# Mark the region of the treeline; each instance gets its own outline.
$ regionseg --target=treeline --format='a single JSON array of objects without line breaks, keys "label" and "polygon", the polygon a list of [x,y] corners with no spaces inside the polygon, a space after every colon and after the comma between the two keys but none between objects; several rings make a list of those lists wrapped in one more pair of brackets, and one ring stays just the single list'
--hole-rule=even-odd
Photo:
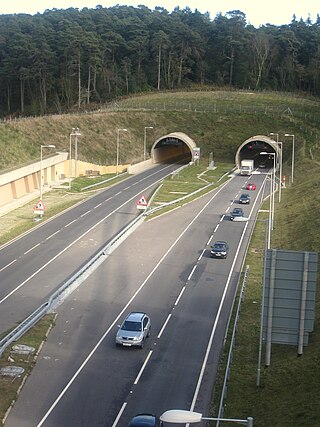
[{"label": "treeline", "polygon": [[292,19],[291,24],[279,26],[268,25],[257,28],[247,23],[245,14],[237,10],[229,12],[225,15],[219,14],[212,20],[208,14],[177,8],[171,13],[159,7],[154,10],[145,7],[117,6],[109,8],[98,6],[94,9],[85,8],[81,10],[73,8],[65,10],[52,9],[33,16],[24,14],[10,15],[0,15],[0,112],[1,116],[58,113],[95,106],[109,101],[119,96],[151,90],[161,90],[183,88],[191,84],[225,86],[253,90],[304,91],[314,95],[320,95],[320,16],[315,22]]}]

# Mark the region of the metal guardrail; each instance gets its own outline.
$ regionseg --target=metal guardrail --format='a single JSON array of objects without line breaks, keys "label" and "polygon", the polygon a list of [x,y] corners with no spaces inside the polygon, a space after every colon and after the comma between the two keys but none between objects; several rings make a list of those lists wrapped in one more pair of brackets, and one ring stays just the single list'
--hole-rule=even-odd
[{"label": "metal guardrail", "polygon": [[[240,312],[242,302],[244,298],[244,293],[247,280],[249,273],[249,266],[247,266],[245,271],[241,289],[239,297],[238,305],[235,317],[231,340],[230,345],[227,362],[225,372],[224,380],[222,388],[221,396],[218,413],[218,418],[223,417],[223,406],[227,393],[227,384],[230,377],[230,370],[233,357],[233,351],[235,343],[235,340],[238,323]],[[219,426],[219,421],[217,421],[216,426],[217,427]]]},{"label": "metal guardrail", "polygon": [[60,288],[51,295],[48,301],[44,303],[0,341],[0,357],[1,357],[5,349],[13,342],[17,340],[41,319],[46,314],[51,310],[58,306],[62,302],[66,295],[70,294],[75,288],[81,284],[84,279],[85,274],[91,269],[92,271],[98,267],[104,260],[106,256],[110,255],[122,242],[132,232],[144,221],[145,217],[144,213],[142,213],[132,221],[122,230],[101,250],[95,255],[81,268],[70,278],[60,286]]},{"label": "metal guardrail", "polygon": [[[182,201],[200,192],[213,185],[213,183],[211,183],[194,192],[173,201],[164,204],[158,207],[144,211],[115,236],[106,246],[95,255],[69,279],[61,285],[59,289],[52,294],[47,302],[43,304],[6,336],[0,340],[0,357],[1,357],[5,349],[13,342],[17,340],[41,319],[46,314],[51,310],[58,306],[62,302],[66,295],[70,294],[75,288],[81,284],[81,277],[84,281],[84,276],[91,268],[92,272],[104,259],[103,257],[107,256],[121,244],[123,240],[139,226],[144,220],[146,216],[165,207]],[[219,181],[225,176],[230,172],[228,172],[219,179]]]}]

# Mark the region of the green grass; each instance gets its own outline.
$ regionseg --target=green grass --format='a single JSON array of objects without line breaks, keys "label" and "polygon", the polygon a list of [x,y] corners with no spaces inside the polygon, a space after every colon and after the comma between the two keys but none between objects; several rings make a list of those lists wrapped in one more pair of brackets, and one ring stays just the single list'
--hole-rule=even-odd
[{"label": "green grass", "polygon": [[[319,334],[320,320],[316,313],[315,331],[310,335],[310,341],[301,357],[297,357],[297,346],[272,345],[271,364],[267,369],[264,365],[265,348],[263,345],[260,388],[256,386],[258,359],[262,289],[263,252],[265,233],[265,225],[260,222],[255,229],[245,264],[250,266],[250,272],[241,311],[239,324],[237,329],[236,342],[224,411],[224,418],[246,418],[251,415],[254,419],[254,425],[265,427],[275,426],[284,427],[290,426],[309,427],[319,425],[320,409],[318,402],[320,394],[320,378],[318,366],[320,359],[320,338]],[[283,191],[281,204],[276,203],[275,222],[271,243],[272,248],[291,250],[304,250],[318,252],[320,223],[311,206],[319,206],[318,190],[319,180],[319,165],[306,159],[297,165],[294,185]],[[226,353],[222,360],[219,378],[212,406],[212,413],[217,413],[220,396],[220,389],[226,357]],[[319,313],[319,293],[315,312]],[[260,214],[259,218],[264,219],[266,214]],[[263,208],[268,209],[268,201]]]}]

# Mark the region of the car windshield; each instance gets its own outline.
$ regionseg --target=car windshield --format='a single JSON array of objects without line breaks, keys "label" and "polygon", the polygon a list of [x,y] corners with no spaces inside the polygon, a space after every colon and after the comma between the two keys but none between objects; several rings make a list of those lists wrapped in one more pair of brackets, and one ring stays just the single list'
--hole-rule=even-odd
[{"label": "car windshield", "polygon": [[213,248],[216,249],[224,249],[225,247],[225,245],[221,243],[218,243],[214,244]]},{"label": "car windshield", "polygon": [[121,329],[123,330],[130,331],[141,332],[142,328],[141,327],[141,323],[139,322],[129,321],[125,321]]}]

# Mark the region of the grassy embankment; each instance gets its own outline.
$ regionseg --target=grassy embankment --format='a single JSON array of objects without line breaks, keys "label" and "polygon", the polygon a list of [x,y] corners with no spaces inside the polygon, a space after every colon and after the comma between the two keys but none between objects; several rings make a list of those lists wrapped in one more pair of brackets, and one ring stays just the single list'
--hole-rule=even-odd
[{"label": "grassy embankment", "polygon": [[[246,139],[254,135],[276,132],[284,142],[284,174],[290,176],[291,139],[284,139],[284,133],[295,134],[296,146],[295,181],[283,193],[281,205],[276,204],[275,229],[272,236],[272,248],[317,251],[319,247],[319,219],[315,214],[319,205],[319,152],[317,130],[319,123],[319,101],[277,94],[248,94],[229,92],[205,92],[201,93],[158,94],[125,100],[120,105],[120,111],[83,116],[72,116],[34,119],[0,126],[0,143],[3,154],[2,159],[7,158],[0,168],[17,165],[17,158],[24,162],[36,159],[39,154],[39,145],[44,141],[54,143],[60,151],[68,146],[68,136],[71,127],[79,126],[83,134],[83,151],[79,156],[91,162],[104,158],[111,163],[115,152],[115,133],[117,128],[125,127],[130,129],[128,141],[123,142],[127,161],[135,161],[141,158],[143,126],[155,126],[152,140],[172,131],[183,131],[193,138],[201,149],[204,158],[212,151],[215,161],[233,161],[236,148]],[[262,250],[264,243],[264,229],[258,226],[253,238],[246,263],[250,265],[250,275],[241,315],[224,416],[242,418],[253,416],[257,426],[319,426],[320,408],[318,401],[320,393],[318,366],[320,345],[319,328],[319,297],[317,297],[315,332],[311,335],[310,342],[302,357],[296,358],[296,348],[273,345],[272,350],[271,367],[262,370],[261,388],[255,387],[258,352],[262,268]],[[185,187],[178,186],[167,192],[186,192]],[[159,203],[168,198],[159,194]],[[216,397],[213,403],[213,416],[217,403]]]}]

